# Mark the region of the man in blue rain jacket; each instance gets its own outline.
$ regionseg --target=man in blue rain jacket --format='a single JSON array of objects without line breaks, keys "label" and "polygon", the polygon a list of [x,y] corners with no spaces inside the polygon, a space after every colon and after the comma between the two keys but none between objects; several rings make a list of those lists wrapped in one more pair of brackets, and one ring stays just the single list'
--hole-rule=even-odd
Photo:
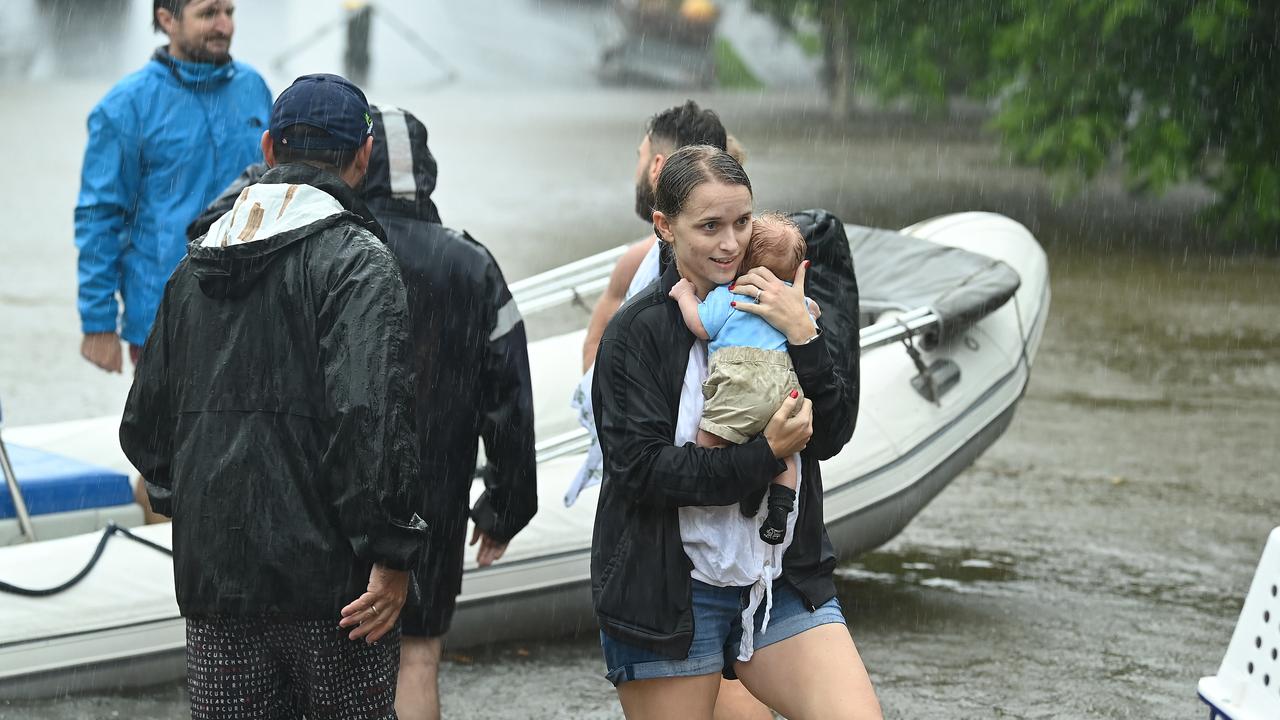
[{"label": "man in blue rain jacket", "polygon": [[122,371],[121,337],[128,343],[134,363],[149,333],[167,279],[186,252],[185,226],[247,165],[261,160],[260,144],[273,100],[264,80],[249,66],[232,60],[228,52],[234,29],[232,0],[153,0],[153,26],[168,35],[169,45],[157,49],[147,66],[121,80],[94,108],[88,118],[88,138],[75,217],[75,239],[78,250],[78,305],[84,337],[80,352],[88,360],[109,373]]}]

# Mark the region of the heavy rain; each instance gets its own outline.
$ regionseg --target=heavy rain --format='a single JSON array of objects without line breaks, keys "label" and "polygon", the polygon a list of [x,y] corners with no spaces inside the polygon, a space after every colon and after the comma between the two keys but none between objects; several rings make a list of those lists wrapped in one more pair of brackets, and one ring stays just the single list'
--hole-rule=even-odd
[{"label": "heavy rain", "polygon": [[[375,105],[416,114],[439,167],[433,200],[444,224],[473,235],[493,255],[518,301],[551,282],[543,273],[635,241],[654,230],[636,217],[637,144],[645,137],[646,119],[689,98],[714,111],[743,148],[756,211],[822,209],[855,226],[897,230],[953,213],[996,212],[1025,227],[1048,262],[1043,318],[1027,310],[1022,290],[998,312],[1032,318],[1011,336],[981,326],[936,348],[919,345],[926,364],[990,347],[1006,350],[1026,389],[1010,386],[1007,430],[998,420],[951,441],[944,436],[959,420],[932,426],[907,416],[926,391],[909,384],[918,369],[941,401],[922,405],[946,410],[948,386],[934,387],[934,368],[913,368],[901,341],[868,352],[863,328],[862,416],[845,452],[882,452],[903,467],[909,444],[954,442],[940,482],[922,483],[904,494],[915,499],[831,531],[840,558],[834,577],[840,605],[886,718],[1175,718],[1201,716],[1200,678],[1218,674],[1270,531],[1280,523],[1280,20],[1272,3],[1004,1],[947,4],[911,0],[237,0],[231,57],[258,70],[275,97],[300,75],[336,72],[357,81]],[[127,350],[121,373],[105,373],[81,357],[75,215],[88,134],[85,118],[114,84],[146,63],[165,36],[152,31],[153,5],[145,0],[7,0],[0,6],[0,406],[4,441],[16,461],[31,446],[120,471],[115,432],[133,380]],[[623,718],[591,609],[585,554],[565,592],[527,592],[500,559],[483,579],[470,549],[455,629],[446,638],[438,680],[443,716],[449,718]],[[95,617],[41,629],[42,617],[65,616],[0,591],[0,720],[191,717],[180,642],[165,654],[138,656],[150,639],[119,636],[90,650],[65,640],[107,622]],[[603,284],[573,291],[546,311],[522,302],[535,377],[571,378],[533,387],[534,406],[569,423],[539,430],[539,518],[510,542],[508,568],[554,554],[553,522],[590,540],[590,509],[568,514],[559,498],[570,488],[583,449],[555,458],[543,445],[577,426],[570,409],[584,329]],[[31,587],[55,586],[77,573],[92,552],[104,522],[79,531],[88,544],[42,538],[33,554],[4,556],[27,545],[12,503],[0,502],[0,581]],[[170,583],[173,563],[120,537],[110,540],[99,573],[115,571],[97,593],[149,622],[145,587]],[[1003,387],[971,389],[985,368],[961,362],[956,397],[979,406]],[[913,268],[859,275],[864,303]],[[830,527],[833,486],[856,473],[837,461],[823,461]],[[954,241],[976,254],[1005,245],[1001,231]],[[1280,709],[1280,668],[1271,649],[1269,704]],[[1280,646],[1273,607],[1267,648]],[[670,22],[637,20],[651,6]],[[123,546],[138,565],[110,556]]]}]

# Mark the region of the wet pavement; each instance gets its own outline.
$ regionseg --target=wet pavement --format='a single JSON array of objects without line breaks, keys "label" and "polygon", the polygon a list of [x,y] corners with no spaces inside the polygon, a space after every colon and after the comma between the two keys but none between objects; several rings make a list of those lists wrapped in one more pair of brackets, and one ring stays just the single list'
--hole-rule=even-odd
[{"label": "wet pavement", "polygon": [[[973,117],[918,119],[871,113],[839,128],[823,120],[821,99],[777,88],[751,94],[698,94],[746,144],[758,208],[822,207],[859,224],[898,227],[940,213],[972,209],[1000,211],[1028,225],[1049,248],[1054,302],[1029,389],[1009,432],[883,549],[841,566],[840,597],[888,717],[1146,718],[1201,717],[1194,683],[1217,669],[1268,531],[1280,522],[1280,328],[1273,318],[1280,296],[1280,263],[1222,249],[1208,254],[1194,219],[1206,196],[1185,187],[1160,200],[1135,199],[1106,177],[1063,204],[1054,203],[1053,186],[1033,171],[1014,168]],[[687,94],[598,88],[581,76],[590,63],[573,52],[544,52],[548,70],[502,85],[507,70],[438,88],[400,74],[376,74],[370,94],[416,112],[427,122],[442,172],[438,201],[446,223],[467,228],[491,248],[511,281],[626,241],[646,231],[631,212],[634,151],[644,118]],[[0,176],[0,215],[7,229],[0,243],[0,395],[10,425],[55,421],[119,411],[129,378],[104,376],[79,360],[71,223],[86,113],[113,79],[63,69],[45,78],[0,80],[1,113],[0,142],[10,172]],[[449,718],[621,718],[593,636],[450,652],[442,677],[445,714]],[[127,696],[87,696],[0,707],[0,718],[168,718],[185,716],[183,689],[171,685]],[[526,3],[525,13],[574,13],[568,38],[583,36],[598,20],[589,7],[568,3]],[[266,68],[272,54],[260,27],[237,38],[239,54]],[[125,60],[119,72],[142,62],[152,41],[134,28]],[[296,3],[272,10],[241,0],[242,29],[254,11],[297,20]],[[449,6],[461,28],[478,11]],[[584,319],[565,317],[542,330]]]}]

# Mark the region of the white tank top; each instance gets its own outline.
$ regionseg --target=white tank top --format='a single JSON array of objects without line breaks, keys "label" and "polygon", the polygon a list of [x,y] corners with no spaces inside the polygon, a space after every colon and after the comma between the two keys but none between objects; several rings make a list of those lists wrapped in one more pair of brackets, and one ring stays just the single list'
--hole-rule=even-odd
[{"label": "white tank top", "polygon": [[[772,583],[781,575],[783,554],[792,542],[799,503],[788,516],[786,539],[779,545],[769,545],[760,539],[758,532],[762,517],[760,513],[767,504],[767,495],[755,517],[744,518],[737,503],[727,506],[688,506],[678,508],[683,547],[693,566],[691,576],[696,580],[719,587],[750,587],[750,600],[742,615],[743,636],[737,660],[749,661],[753,652],[753,617],[763,601],[766,608],[762,630],[767,630],[772,603]],[[708,374],[706,342],[697,340],[691,348],[681,393],[674,441],[677,447],[695,441],[704,401],[702,386]],[[800,467],[800,457],[796,455],[797,471]]]},{"label": "white tank top", "polygon": [[629,299],[657,279],[660,274],[660,258],[661,242],[652,237],[653,243],[639,265],[635,274],[625,294],[624,301]]}]

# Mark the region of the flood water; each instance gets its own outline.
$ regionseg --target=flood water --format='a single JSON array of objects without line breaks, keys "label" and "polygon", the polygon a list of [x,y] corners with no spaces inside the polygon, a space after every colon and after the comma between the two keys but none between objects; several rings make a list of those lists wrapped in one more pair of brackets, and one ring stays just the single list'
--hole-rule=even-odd
[{"label": "flood water", "polygon": [[[916,120],[880,112],[834,127],[812,89],[775,88],[743,94],[697,93],[744,142],[759,208],[827,207],[849,222],[895,228],[941,213],[977,209],[1004,213],[1026,224],[1049,250],[1054,301],[1029,388],[1010,430],[886,547],[840,567],[840,598],[888,718],[1190,718],[1204,715],[1194,684],[1217,669],[1267,534],[1280,520],[1280,329],[1274,315],[1280,296],[1280,263],[1232,252],[1230,241],[1209,253],[1194,222],[1205,193],[1185,187],[1160,200],[1130,198],[1114,179],[1103,178],[1061,205],[1054,202],[1052,185],[1033,171],[1013,168],[975,117]],[[598,88],[590,78],[590,37],[603,22],[588,5],[512,2],[513,14],[480,50],[459,41],[448,27],[423,26],[422,36],[445,47],[457,64],[458,82],[436,85],[432,67],[403,45],[376,59],[370,97],[411,109],[427,123],[441,170],[438,202],[446,223],[467,229],[490,247],[511,281],[621,243],[646,232],[631,212],[634,151],[645,117],[684,99],[685,93]],[[154,40],[136,28],[140,3],[118,2],[120,46],[103,43],[89,60],[35,58],[25,74],[0,81],[0,146],[8,171],[0,176],[0,329],[0,392],[7,422],[17,426],[119,412],[129,379],[105,376],[79,360],[71,222],[87,111],[119,74],[144,61]],[[452,718],[621,718],[594,635],[553,642],[450,650],[441,676],[445,715]],[[183,687],[170,685],[126,696],[80,696],[27,704],[0,704],[0,718],[171,718],[186,716]],[[300,8],[327,4],[241,2],[237,56],[263,68],[276,91],[305,70],[335,70],[337,52],[317,51],[276,71],[269,23],[310,20]],[[484,10],[462,3],[405,3],[385,4],[466,30]],[[510,25],[536,28],[537,68],[521,76]],[[32,1],[27,11],[37,27],[49,5]]]}]

